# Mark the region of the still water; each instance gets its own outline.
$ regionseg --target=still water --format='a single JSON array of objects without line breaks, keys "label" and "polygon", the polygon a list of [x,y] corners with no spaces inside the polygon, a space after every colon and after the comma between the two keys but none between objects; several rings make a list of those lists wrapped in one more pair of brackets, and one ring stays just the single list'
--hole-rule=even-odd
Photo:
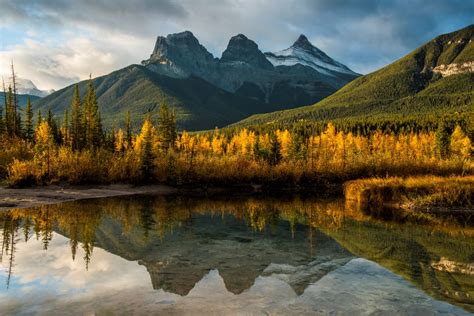
[{"label": "still water", "polygon": [[179,314],[232,315],[275,314],[279,315],[306,314],[435,314],[466,315],[474,311],[474,229],[448,218],[423,217],[409,220],[402,215],[389,219],[376,219],[339,200],[318,200],[305,198],[213,197],[208,199],[177,196],[137,196],[81,201],[0,213],[0,236],[2,244],[0,263],[0,315],[20,314],[70,315],[75,314]]}]

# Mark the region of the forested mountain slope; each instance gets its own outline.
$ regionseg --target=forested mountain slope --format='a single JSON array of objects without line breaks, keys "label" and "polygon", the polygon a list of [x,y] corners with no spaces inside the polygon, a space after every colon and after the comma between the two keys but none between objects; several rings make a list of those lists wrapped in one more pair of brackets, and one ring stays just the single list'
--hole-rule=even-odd
[{"label": "forested mountain slope", "polygon": [[314,105],[288,110],[255,115],[235,125],[240,126],[252,126],[271,123],[282,123],[289,124],[302,121],[320,121],[340,119],[362,119],[378,117],[395,119],[410,116],[439,115],[455,112],[472,112],[474,101],[474,45],[473,41],[474,24],[463,29],[447,34],[439,36],[402,58],[383,68],[370,74],[360,77],[348,84],[332,95]]}]

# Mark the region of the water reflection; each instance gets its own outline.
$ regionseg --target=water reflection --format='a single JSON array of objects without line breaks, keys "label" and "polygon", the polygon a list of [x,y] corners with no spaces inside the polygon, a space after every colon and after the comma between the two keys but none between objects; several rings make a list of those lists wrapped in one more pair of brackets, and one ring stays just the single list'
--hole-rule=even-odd
[{"label": "water reflection", "polygon": [[[238,199],[202,199],[178,197],[115,198],[76,202],[0,213],[2,244],[1,257],[5,290],[0,292],[0,298],[12,312],[27,312],[17,299],[29,292],[30,301],[43,306],[43,311],[54,311],[45,302],[52,299],[57,306],[112,294],[108,299],[116,303],[131,296],[156,302],[177,302],[182,297],[199,297],[224,295],[239,295],[239,299],[256,300],[260,307],[279,297],[287,303],[269,307],[281,312],[297,301],[301,312],[314,312],[316,297],[322,311],[344,307],[334,301],[339,292],[351,293],[349,282],[359,285],[357,299],[366,301],[363,312],[370,311],[369,298],[384,287],[393,296],[385,298],[390,302],[398,299],[402,308],[410,297],[419,299],[412,304],[423,306],[422,301],[430,311],[436,304],[439,311],[450,311],[450,307],[434,301],[407,285],[405,281],[379,266],[371,263],[373,261],[402,277],[433,297],[473,310],[474,280],[474,247],[472,227],[462,227],[453,219],[425,216],[407,221],[406,215],[398,214],[389,222],[375,219],[340,201],[321,201],[306,199],[275,200],[254,198]],[[94,311],[104,303],[95,299],[90,307]],[[381,309],[381,298],[379,293],[373,308]],[[210,303],[211,298],[207,297],[200,305]],[[51,290],[40,294],[38,288]],[[117,294],[109,289],[122,289]],[[144,308],[142,300],[136,308]],[[264,293],[273,288],[271,296]],[[359,281],[354,275],[363,276]],[[343,278],[344,284],[336,283]]]}]

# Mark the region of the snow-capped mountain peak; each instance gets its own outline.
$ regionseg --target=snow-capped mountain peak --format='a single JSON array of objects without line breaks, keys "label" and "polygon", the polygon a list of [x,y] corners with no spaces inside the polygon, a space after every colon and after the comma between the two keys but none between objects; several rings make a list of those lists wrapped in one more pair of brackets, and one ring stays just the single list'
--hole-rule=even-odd
[{"label": "snow-capped mountain peak", "polygon": [[[17,78],[16,81],[16,86],[17,92],[18,94],[31,95],[41,97],[45,97],[55,91],[53,90],[42,90],[38,89],[34,83],[31,80],[23,78]],[[5,85],[7,86],[12,84],[12,83],[6,80],[5,81]]]},{"label": "snow-capped mountain peak", "polygon": [[274,53],[265,53],[266,58],[275,66],[292,66],[298,64],[311,67],[324,75],[335,76],[339,73],[353,75],[357,75],[357,74],[344,65],[336,61],[319,49],[313,45],[311,43],[305,35],[301,34],[291,47]]}]

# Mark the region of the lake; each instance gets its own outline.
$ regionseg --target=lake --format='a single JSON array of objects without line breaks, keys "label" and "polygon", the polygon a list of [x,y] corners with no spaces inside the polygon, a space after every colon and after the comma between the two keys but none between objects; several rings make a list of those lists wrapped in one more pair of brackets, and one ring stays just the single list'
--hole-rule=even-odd
[{"label": "lake", "polygon": [[0,213],[0,229],[2,244],[0,271],[0,314],[56,314],[190,314],[220,315],[365,314],[441,314],[468,315],[474,311],[474,227],[448,217],[422,217],[416,220],[403,216],[371,216],[340,200],[323,200],[307,197],[212,196],[208,198],[179,196],[148,196],[144,195],[79,201]]}]

